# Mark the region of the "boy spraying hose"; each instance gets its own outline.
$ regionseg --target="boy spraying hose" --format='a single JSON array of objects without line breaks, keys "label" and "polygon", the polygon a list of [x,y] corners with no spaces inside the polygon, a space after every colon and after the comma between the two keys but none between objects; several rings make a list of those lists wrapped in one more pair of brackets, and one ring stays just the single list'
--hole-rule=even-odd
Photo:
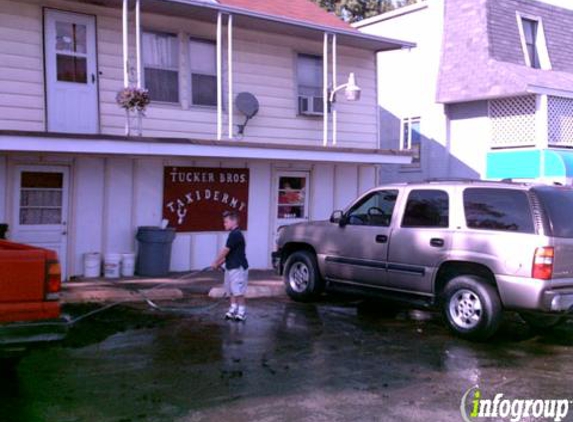
[{"label": "boy spraying hose", "polygon": [[223,222],[225,230],[230,232],[224,248],[220,251],[212,265],[212,269],[218,269],[224,262],[226,268],[224,279],[224,283],[226,292],[230,297],[230,307],[228,311],[225,315],[225,319],[232,319],[238,321],[244,321],[246,318],[246,306],[245,297],[248,281],[248,264],[245,251],[245,240],[239,226],[239,217],[237,213],[232,211],[228,211],[223,214]]}]

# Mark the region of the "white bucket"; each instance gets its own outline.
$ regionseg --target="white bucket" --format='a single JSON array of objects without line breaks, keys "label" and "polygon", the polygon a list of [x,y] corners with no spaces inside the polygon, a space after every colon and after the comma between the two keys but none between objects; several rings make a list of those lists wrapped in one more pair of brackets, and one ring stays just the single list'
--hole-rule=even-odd
[{"label": "white bucket", "polygon": [[101,273],[101,257],[100,253],[94,252],[84,253],[84,275],[83,273],[84,278],[95,278],[100,277]]},{"label": "white bucket", "polygon": [[135,263],[136,255],[133,253],[124,253],[126,254],[122,254],[121,271],[121,273],[123,277],[132,277],[134,276],[135,268]]},{"label": "white bucket", "polygon": [[104,257],[104,274],[105,278],[119,278],[120,274],[120,270],[121,254],[106,254]]}]

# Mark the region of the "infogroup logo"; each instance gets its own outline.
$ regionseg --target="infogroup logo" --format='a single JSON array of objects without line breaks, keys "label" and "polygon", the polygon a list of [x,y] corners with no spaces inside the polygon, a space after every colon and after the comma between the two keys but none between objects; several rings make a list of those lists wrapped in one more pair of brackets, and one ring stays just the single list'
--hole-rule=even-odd
[{"label": "infogroup logo", "polygon": [[473,422],[490,418],[506,420],[513,422],[529,421],[532,417],[537,420],[546,419],[550,421],[559,422],[563,420],[569,412],[569,408],[573,401],[566,399],[553,399],[549,400],[535,399],[508,399],[501,393],[495,394],[492,399],[488,399],[484,398],[478,385],[467,390],[462,397],[460,409],[462,418],[465,422]]}]

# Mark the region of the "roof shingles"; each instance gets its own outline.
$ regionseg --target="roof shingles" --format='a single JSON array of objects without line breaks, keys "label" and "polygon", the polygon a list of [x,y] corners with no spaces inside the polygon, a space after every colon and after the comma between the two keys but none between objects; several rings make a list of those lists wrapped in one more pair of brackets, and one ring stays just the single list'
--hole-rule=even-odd
[{"label": "roof shingles", "polygon": [[[441,70],[439,79],[437,101],[444,103],[461,102],[493,97],[512,96],[524,94],[533,86],[554,89],[573,91],[573,36],[570,29],[573,25],[573,11],[554,7],[543,3],[529,0],[446,0]],[[517,25],[516,11],[526,15],[538,16],[542,18],[551,62],[553,70],[534,69],[526,66]]]},{"label": "roof shingles", "polygon": [[336,28],[344,30],[357,31],[334,14],[328,12],[310,0],[219,0],[219,3],[224,6],[238,8],[254,12],[273,16],[311,23],[317,25]]}]

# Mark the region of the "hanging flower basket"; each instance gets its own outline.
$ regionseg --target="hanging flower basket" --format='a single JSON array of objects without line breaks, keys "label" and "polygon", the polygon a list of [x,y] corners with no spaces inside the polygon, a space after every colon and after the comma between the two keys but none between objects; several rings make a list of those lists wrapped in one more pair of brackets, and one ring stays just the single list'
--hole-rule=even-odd
[{"label": "hanging flower basket", "polygon": [[128,87],[119,91],[116,97],[116,101],[118,105],[128,111],[135,111],[144,112],[146,108],[150,103],[150,99],[149,94],[147,89],[132,87]]},{"label": "hanging flower basket", "polygon": [[137,131],[137,135],[142,136],[142,119],[146,108],[150,103],[150,97],[147,89],[132,87],[127,87],[119,91],[116,97],[116,101],[119,106],[125,110],[126,114],[126,135],[131,136],[132,114],[135,113],[135,119],[136,117],[135,126]]}]

